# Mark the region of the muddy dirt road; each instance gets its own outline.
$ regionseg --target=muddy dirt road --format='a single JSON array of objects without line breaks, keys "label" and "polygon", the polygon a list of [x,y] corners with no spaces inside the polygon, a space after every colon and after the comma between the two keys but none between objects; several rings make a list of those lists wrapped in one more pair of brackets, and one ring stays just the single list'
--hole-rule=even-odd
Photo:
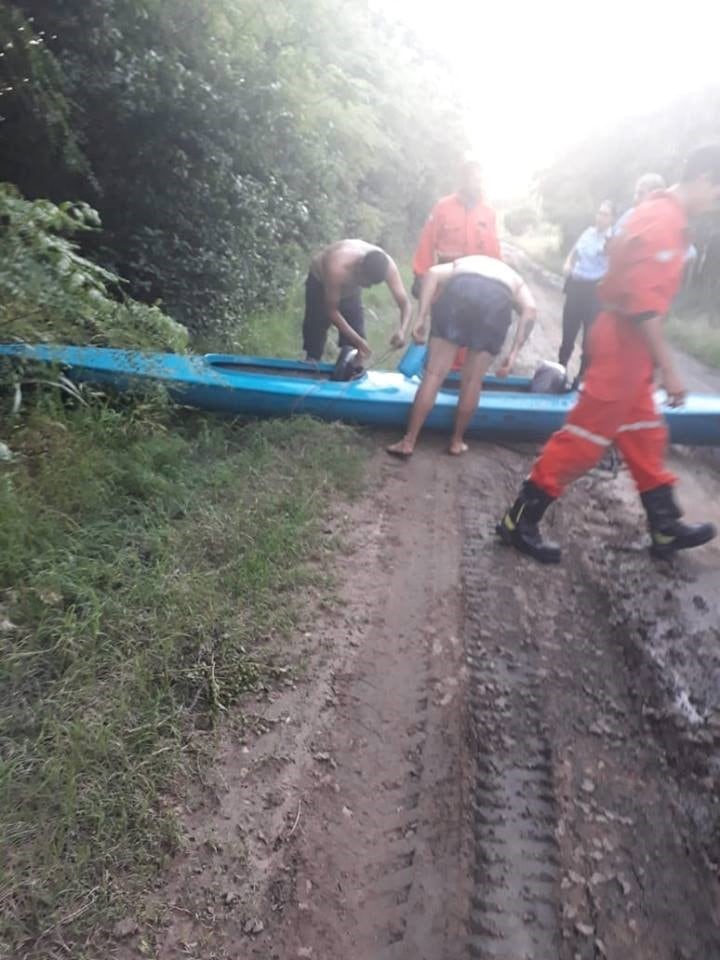
[{"label": "muddy dirt road", "polygon": [[[661,566],[646,554],[643,521],[627,476],[599,472],[579,482],[548,520],[566,554],[561,568],[544,569],[496,544],[492,527],[532,460],[534,449],[477,443],[463,459],[447,458],[439,438],[427,438],[409,463],[394,463],[378,452],[367,499],[333,522],[348,544],[338,563],[338,603],[321,610],[294,655],[302,676],[244,706],[252,724],[228,735],[205,792],[184,816],[188,843],[156,897],[163,927],[141,950],[141,932],[119,944],[115,956],[207,960],[603,960],[713,960],[720,957],[718,762],[720,738],[720,551],[716,544]],[[720,521],[720,486],[716,469],[683,450],[673,456],[687,513]],[[536,283],[543,324],[525,361],[555,354],[559,297],[556,288]]]}]

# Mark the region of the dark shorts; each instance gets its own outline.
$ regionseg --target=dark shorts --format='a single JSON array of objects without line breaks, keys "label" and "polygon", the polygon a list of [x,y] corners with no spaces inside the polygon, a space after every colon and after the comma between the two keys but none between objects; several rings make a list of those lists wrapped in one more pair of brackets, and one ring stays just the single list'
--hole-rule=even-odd
[{"label": "dark shorts", "polygon": [[[310,272],[305,283],[305,312],[303,324],[303,348],[309,358],[320,361],[325,348],[328,330],[331,324],[326,307],[324,285]],[[357,292],[340,300],[339,310],[348,323],[360,336],[365,337],[365,329],[364,316],[360,289]],[[346,337],[339,335],[338,346],[342,347],[350,343]]]},{"label": "dark shorts", "polygon": [[460,347],[467,347],[470,351],[487,352],[495,357],[501,350],[512,319],[512,293],[502,281],[473,274],[460,274],[452,277],[432,307],[431,335],[451,342]]}]

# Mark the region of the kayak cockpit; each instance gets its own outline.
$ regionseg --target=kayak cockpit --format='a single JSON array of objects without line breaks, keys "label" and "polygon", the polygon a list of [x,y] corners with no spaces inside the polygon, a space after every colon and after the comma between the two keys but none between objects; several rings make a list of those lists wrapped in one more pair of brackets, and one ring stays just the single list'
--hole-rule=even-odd
[{"label": "kayak cockpit", "polygon": [[232,375],[297,378],[319,382],[330,381],[357,380],[365,375],[364,371],[355,368],[347,362],[343,351],[335,364],[275,358],[245,357],[234,355],[208,354],[203,357],[203,361],[211,368],[226,375]]},{"label": "kayak cockpit", "polygon": [[331,371],[320,369],[311,364],[304,364],[298,363],[297,365],[280,369],[273,365],[259,362],[255,363],[241,363],[222,360],[209,362],[209,364],[213,369],[221,371],[225,374],[257,375],[266,377],[271,376],[276,377],[280,376],[285,377],[308,379],[316,381],[328,381],[331,375]]},{"label": "kayak cockpit", "polygon": [[[532,393],[530,377],[510,376],[503,378],[490,375],[483,379],[483,389],[503,393]],[[459,392],[461,381],[461,373],[451,373],[442,385],[442,390],[448,392],[455,393]]]}]

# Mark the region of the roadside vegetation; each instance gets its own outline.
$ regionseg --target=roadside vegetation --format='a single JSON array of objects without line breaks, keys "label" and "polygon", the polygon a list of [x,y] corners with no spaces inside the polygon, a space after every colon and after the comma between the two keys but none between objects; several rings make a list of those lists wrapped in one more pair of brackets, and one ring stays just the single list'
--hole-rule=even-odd
[{"label": "roadside vegetation", "polygon": [[682,302],[676,311],[671,314],[667,322],[668,335],[672,342],[682,350],[709,366],[720,368],[720,314],[697,311],[691,308],[683,308]]},{"label": "roadside vegetation", "polygon": [[123,290],[138,301],[156,304],[195,335],[217,339],[240,332],[250,313],[281,306],[306,268],[309,251],[343,237],[359,236],[399,256],[412,243],[434,200],[452,188],[466,143],[450,66],[416,39],[406,26],[393,24],[378,9],[341,0],[303,0],[269,5],[257,0],[77,0],[53,5],[41,0],[0,0],[0,123],[6,149],[0,152],[0,180],[15,184],[26,198],[84,202],[97,210],[104,230],[81,235],[82,254],[124,280]]},{"label": "roadside vegetation", "polygon": [[[358,432],[301,418],[274,424],[232,421],[173,408],[161,393],[119,397],[72,385],[56,372],[0,363],[0,863],[0,958],[98,960],[106,935],[141,902],[179,842],[173,804],[201,774],[203,753],[239,696],[283,672],[279,641],[312,615],[311,604],[331,590],[331,539],[322,532],[333,501],[358,495],[363,485],[364,442]],[[418,51],[398,61],[399,35],[363,12],[326,0],[271,11],[259,3],[124,2],[50,6],[29,1],[0,4],[0,121],[7,149],[0,166],[0,338],[168,350],[237,348],[257,353],[296,356],[300,347],[302,281],[311,250],[340,236],[360,234],[398,252],[425,216],[432,199],[450,185],[463,144],[455,111],[436,80],[444,68]],[[397,311],[383,289],[367,295],[369,336],[377,358],[385,354]],[[394,103],[398,83],[409,100],[400,111]],[[406,174],[398,190],[397,170],[402,159]]]},{"label": "roadside vegetation", "polygon": [[[242,692],[270,682],[283,664],[275,659],[277,642],[311,614],[307,598],[328,593],[331,543],[321,532],[333,499],[355,497],[363,487],[364,443],[356,431],[303,418],[271,423],[238,422],[173,408],[161,392],[121,397],[74,386],[60,374],[0,360],[0,847],[1,957],[96,957],[91,945],[137,904],[178,842],[172,799],[194,777],[207,737]],[[99,230],[96,212],[83,205],[24,200],[13,187],[0,187],[0,313],[6,338],[183,350],[189,341],[187,330],[159,309],[126,297],[120,279],[81,255],[73,239],[79,231]],[[303,292],[299,286],[284,311],[257,313],[246,326],[244,350],[297,355]],[[368,299],[373,343],[382,351],[396,322],[395,307],[379,289]]]},{"label": "roadside vegetation", "polygon": [[561,236],[558,227],[548,222],[537,219],[532,223],[520,230],[510,230],[505,216],[506,229],[512,243],[517,245],[521,249],[534,261],[547,269],[556,273],[561,273],[565,257],[561,248]]},{"label": "roadside vegetation", "polygon": [[46,200],[27,201],[11,184],[0,184],[0,334],[2,340],[41,341],[183,350],[188,342],[188,331],[155,306],[149,306],[127,297],[117,276],[81,255],[77,240],[80,235],[101,233],[98,213],[87,204],[66,202],[58,206]]},{"label": "roadside vegetation", "polygon": [[6,418],[8,397],[4,397],[2,437],[13,458],[0,464],[0,831],[3,863],[1,956],[49,958],[60,943],[74,944],[73,957],[81,957],[83,938],[120,918],[176,845],[175,825],[167,794],[183,775],[194,776],[195,735],[214,725],[241,692],[273,677],[266,641],[286,635],[308,611],[302,599],[311,584],[328,580],[317,551],[329,549],[320,529],[331,495],[356,495],[362,482],[362,449],[352,431],[303,419],[263,424],[224,423],[198,414],[178,414],[154,396],[123,403],[89,395],[65,401],[47,386],[13,419]]},{"label": "roadside vegetation", "polygon": [[[242,692],[273,680],[275,643],[307,616],[309,589],[328,590],[329,540],[320,533],[332,498],[355,496],[362,487],[363,443],[354,431],[301,418],[275,423],[237,422],[172,408],[161,392],[119,397],[75,386],[60,373],[0,360],[0,862],[0,956],[11,958],[97,957],[93,947],[143,896],[178,841],[172,803],[185,778],[197,778],[198,748]],[[8,185],[0,187],[0,317],[4,338],[184,350],[189,332],[162,310],[127,297],[121,279],[82,255],[73,237],[100,228],[96,212],[87,205],[29,201]],[[257,349],[269,354],[280,328],[258,322]]]}]

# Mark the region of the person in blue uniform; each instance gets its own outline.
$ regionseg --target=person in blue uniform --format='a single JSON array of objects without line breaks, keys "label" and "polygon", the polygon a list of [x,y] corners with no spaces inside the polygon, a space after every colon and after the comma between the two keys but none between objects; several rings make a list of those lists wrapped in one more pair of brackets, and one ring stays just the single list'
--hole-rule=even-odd
[{"label": "person in blue uniform", "polygon": [[597,293],[597,285],[607,272],[608,263],[606,245],[610,237],[614,213],[612,204],[607,201],[601,204],[597,212],[595,224],[587,228],[579,237],[567,258],[563,270],[566,279],[565,288],[566,296],[563,313],[563,335],[558,357],[559,363],[566,368],[572,355],[579,332],[583,331],[580,377],[583,373],[587,364],[587,334],[600,309]]}]

